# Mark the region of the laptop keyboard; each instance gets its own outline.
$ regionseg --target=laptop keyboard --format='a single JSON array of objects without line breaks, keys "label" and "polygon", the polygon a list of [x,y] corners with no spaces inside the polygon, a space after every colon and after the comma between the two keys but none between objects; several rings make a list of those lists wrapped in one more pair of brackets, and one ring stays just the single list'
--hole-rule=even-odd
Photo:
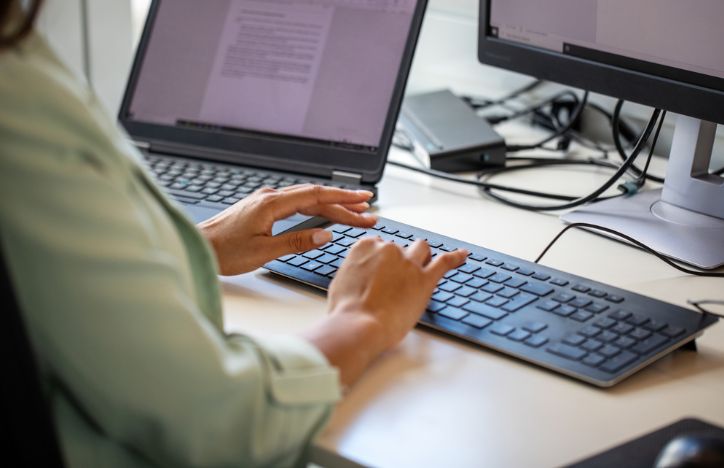
[{"label": "laptop keyboard", "polygon": [[285,174],[207,162],[157,155],[144,155],[147,164],[161,186],[174,198],[187,205],[203,204],[222,209],[238,202],[260,188],[267,187],[278,189],[294,185],[312,183],[356,190],[362,187],[316,179],[297,177]]},{"label": "laptop keyboard", "polygon": [[297,255],[289,255],[269,263],[264,267],[277,274],[326,290],[353,245],[362,237],[373,235],[406,247],[417,239],[426,239],[434,255],[464,247],[471,252],[466,264],[448,273],[435,290],[420,324],[601,387],[613,385],[666,354],[690,341],[718,319],[686,309],[533,263],[383,218],[373,229],[366,230],[337,225],[328,228],[333,234],[333,242],[319,249]]}]

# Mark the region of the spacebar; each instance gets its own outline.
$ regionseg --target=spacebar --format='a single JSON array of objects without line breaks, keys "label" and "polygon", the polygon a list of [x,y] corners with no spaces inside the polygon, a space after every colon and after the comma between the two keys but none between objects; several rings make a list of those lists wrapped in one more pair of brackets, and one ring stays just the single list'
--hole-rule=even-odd
[{"label": "spacebar", "polygon": [[168,189],[167,192],[174,196],[178,196],[192,199],[197,200],[201,200],[205,199],[207,195],[205,194],[195,192],[191,192],[175,189]]}]

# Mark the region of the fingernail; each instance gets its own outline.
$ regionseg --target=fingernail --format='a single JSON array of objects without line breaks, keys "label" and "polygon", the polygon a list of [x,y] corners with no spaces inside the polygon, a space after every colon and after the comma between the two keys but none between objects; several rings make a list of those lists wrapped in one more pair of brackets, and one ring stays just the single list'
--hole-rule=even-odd
[{"label": "fingernail", "polygon": [[331,242],[332,238],[332,233],[325,230],[321,230],[314,234],[312,239],[315,245],[323,245],[329,242]]},{"label": "fingernail", "polygon": [[363,195],[365,195],[371,198],[372,197],[375,195],[372,192],[364,190],[358,190],[357,193]]}]

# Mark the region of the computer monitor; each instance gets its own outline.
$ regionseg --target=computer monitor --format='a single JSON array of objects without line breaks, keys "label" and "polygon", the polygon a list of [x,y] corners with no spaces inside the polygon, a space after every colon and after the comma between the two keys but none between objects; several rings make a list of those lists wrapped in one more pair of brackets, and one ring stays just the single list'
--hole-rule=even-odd
[{"label": "computer monitor", "polygon": [[674,259],[706,269],[724,266],[724,178],[709,173],[717,125],[724,123],[724,0],[698,0],[687,2],[676,0],[480,0],[479,61],[483,63],[670,111],[678,114],[665,183],[662,190],[642,192],[634,196],[592,204],[562,217],[567,222],[586,222],[611,228],[629,235]]}]

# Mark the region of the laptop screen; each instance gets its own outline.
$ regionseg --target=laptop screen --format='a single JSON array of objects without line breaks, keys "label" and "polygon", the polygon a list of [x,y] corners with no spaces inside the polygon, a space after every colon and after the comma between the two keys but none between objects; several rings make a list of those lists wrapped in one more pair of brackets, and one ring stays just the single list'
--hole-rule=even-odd
[{"label": "laptop screen", "polygon": [[380,146],[385,123],[392,101],[417,3],[410,0],[162,0],[158,9],[127,116],[133,121],[209,131],[270,134],[374,151]]}]

